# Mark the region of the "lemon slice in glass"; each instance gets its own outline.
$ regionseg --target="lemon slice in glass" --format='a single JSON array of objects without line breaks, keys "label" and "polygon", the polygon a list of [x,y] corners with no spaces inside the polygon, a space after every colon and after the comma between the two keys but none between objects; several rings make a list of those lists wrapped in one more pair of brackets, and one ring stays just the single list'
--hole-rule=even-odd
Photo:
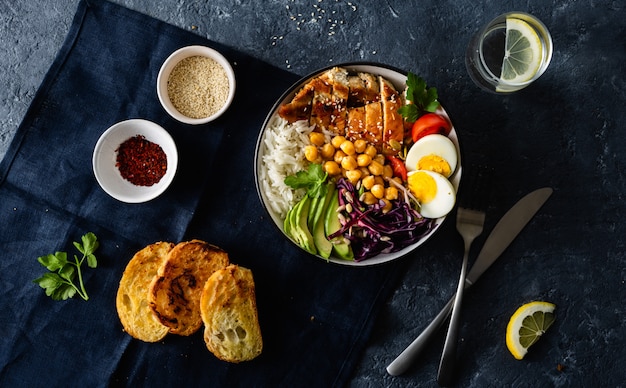
[{"label": "lemon slice in glass", "polygon": [[500,81],[506,84],[518,84],[526,82],[532,79],[539,70],[542,62],[542,43],[537,33],[533,27],[525,21],[515,18],[506,18],[506,25],[505,54],[504,56]]},{"label": "lemon slice in glass", "polygon": [[517,309],[508,322],[506,333],[506,343],[507,347],[511,353],[516,359],[521,360],[526,355],[528,348],[536,342],[546,331],[553,323],[555,319],[554,313],[555,305],[549,302],[535,301],[523,305]]}]

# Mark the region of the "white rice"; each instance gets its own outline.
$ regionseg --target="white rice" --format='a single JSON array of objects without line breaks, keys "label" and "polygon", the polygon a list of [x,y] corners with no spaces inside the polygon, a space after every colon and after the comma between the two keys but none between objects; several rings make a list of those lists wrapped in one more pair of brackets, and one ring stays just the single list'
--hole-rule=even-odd
[{"label": "white rice", "polygon": [[266,196],[268,209],[284,220],[289,209],[303,197],[305,193],[304,189],[295,190],[285,184],[284,180],[287,176],[295,174],[299,171],[306,169],[309,163],[304,156],[304,149],[306,145],[310,144],[309,135],[313,130],[315,126],[309,126],[306,120],[300,121],[290,124],[279,116],[275,116],[270,121],[267,126],[261,152],[263,156],[259,176],[262,190]]}]

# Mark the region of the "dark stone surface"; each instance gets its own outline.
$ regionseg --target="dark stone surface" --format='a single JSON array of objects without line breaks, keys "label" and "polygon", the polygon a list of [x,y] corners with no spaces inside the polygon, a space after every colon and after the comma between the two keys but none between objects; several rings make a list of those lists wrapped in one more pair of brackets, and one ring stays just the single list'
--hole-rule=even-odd
[{"label": "dark stone surface", "polygon": [[[302,75],[326,65],[350,61],[376,61],[415,72],[436,88],[461,137],[465,163],[483,161],[495,167],[495,184],[486,224],[487,232],[516,200],[536,187],[550,186],[556,189],[553,197],[500,259],[465,296],[460,346],[459,386],[622,386],[626,380],[624,344],[626,264],[624,210],[626,144],[626,28],[624,1],[487,1],[477,4],[467,1],[426,1],[418,2],[365,0],[254,1],[120,0],[121,4],[232,47],[280,67]],[[421,253],[408,257],[411,267],[379,317],[371,341],[353,378],[352,386],[434,386],[444,335],[443,330],[406,376],[390,377],[384,367],[416,337],[454,292],[461,260],[461,240],[449,221]],[[0,2],[0,100],[0,152],[2,156],[66,34],[78,0],[39,2],[19,0]],[[551,66],[536,84],[511,96],[489,95],[472,85],[464,66],[464,49],[473,32],[498,13],[517,9],[535,14],[549,27],[555,44]],[[504,336],[507,320],[518,306],[533,299],[549,300],[557,304],[557,322],[522,362],[514,360],[505,347]],[[474,256],[488,233],[475,240]]]}]

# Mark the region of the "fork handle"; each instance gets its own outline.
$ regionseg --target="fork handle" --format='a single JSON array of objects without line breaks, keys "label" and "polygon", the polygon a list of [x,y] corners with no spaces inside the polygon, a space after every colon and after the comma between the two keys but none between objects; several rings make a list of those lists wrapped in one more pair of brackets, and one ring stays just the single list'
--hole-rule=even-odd
[{"label": "fork handle", "polygon": [[468,250],[466,249],[463,260],[460,277],[452,310],[449,327],[445,341],[442,356],[439,367],[437,381],[440,386],[449,386],[453,384],[456,369],[457,357],[457,352],[458,334],[461,321],[460,317],[461,313],[461,304],[465,285],[468,257]]}]

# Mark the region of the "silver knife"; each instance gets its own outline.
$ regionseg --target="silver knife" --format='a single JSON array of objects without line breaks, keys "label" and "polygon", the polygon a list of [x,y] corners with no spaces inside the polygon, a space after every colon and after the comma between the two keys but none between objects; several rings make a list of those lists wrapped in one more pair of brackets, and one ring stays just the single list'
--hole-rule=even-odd
[{"label": "silver knife", "polygon": [[[521,199],[504,215],[491,232],[471,269],[466,277],[465,284],[466,289],[470,287],[495,261],[510,244],[548,199],[553,192],[552,188],[541,188],[530,193]],[[454,294],[450,300],[422,333],[391,363],[387,367],[387,372],[391,375],[396,376],[404,373],[423,349],[430,339],[438,330],[450,314],[454,301]]]}]

